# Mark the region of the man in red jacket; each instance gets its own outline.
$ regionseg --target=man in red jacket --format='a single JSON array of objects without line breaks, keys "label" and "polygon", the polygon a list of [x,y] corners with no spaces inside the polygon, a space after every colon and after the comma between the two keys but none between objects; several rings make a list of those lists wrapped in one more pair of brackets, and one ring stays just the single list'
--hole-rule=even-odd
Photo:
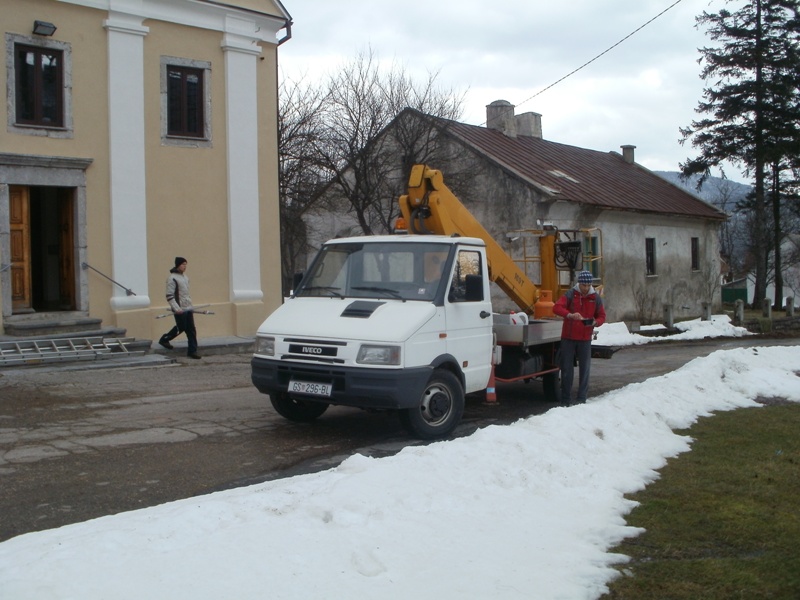
[{"label": "man in red jacket", "polygon": [[554,305],[553,313],[564,318],[560,346],[561,389],[562,403],[568,406],[572,404],[571,395],[574,373],[574,366],[576,359],[580,367],[578,391],[576,399],[577,404],[585,402],[588,388],[591,358],[591,342],[594,327],[602,325],[606,317],[602,299],[593,287],[593,274],[588,271],[581,271],[578,275],[576,285],[565,293]]}]

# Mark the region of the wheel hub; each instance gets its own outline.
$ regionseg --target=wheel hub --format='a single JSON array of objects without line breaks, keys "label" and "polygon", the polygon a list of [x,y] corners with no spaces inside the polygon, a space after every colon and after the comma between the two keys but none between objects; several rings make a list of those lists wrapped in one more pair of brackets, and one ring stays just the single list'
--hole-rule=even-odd
[{"label": "wheel hub", "polygon": [[435,391],[430,397],[428,401],[427,408],[428,417],[432,420],[444,417],[450,409],[451,403],[448,395],[440,391]]}]

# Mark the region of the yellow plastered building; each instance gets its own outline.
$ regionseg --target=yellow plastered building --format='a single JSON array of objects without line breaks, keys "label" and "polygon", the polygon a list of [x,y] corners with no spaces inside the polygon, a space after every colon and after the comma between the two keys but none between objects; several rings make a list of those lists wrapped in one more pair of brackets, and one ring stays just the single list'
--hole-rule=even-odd
[{"label": "yellow plastered building", "polygon": [[291,17],[279,1],[261,0],[0,0],[5,68],[0,71],[0,87],[6,91],[6,121],[0,129],[0,307],[4,327],[33,315],[54,320],[89,318],[126,331],[129,337],[158,339],[167,322],[154,318],[166,310],[165,281],[177,255],[187,258],[193,303],[210,305],[215,315],[198,323],[200,337],[253,334],[265,316],[281,303],[277,125],[277,47],[291,36]]}]

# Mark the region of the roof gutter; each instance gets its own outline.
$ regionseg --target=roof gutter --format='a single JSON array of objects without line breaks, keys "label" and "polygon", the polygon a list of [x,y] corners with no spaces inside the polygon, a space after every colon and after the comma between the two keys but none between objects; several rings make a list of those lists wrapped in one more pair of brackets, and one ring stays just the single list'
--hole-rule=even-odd
[{"label": "roof gutter", "polygon": [[279,39],[276,46],[281,46],[285,42],[291,39],[292,35],[291,34],[291,28],[293,23],[291,19],[287,19],[283,28],[286,30],[286,35]]},{"label": "roof gutter", "polygon": [[199,0],[208,4],[212,4],[227,8],[234,9],[242,12],[278,18],[283,20],[284,25],[281,29],[286,29],[286,35],[279,39],[277,43],[278,46],[291,39],[291,27],[293,22],[288,12],[279,0],[274,0],[286,17],[279,17],[275,15],[267,15],[264,13],[243,7],[229,4],[218,0]]},{"label": "roof gutter", "polygon": [[291,30],[293,23],[291,16],[282,3],[281,0],[275,0],[275,2],[285,16],[283,29],[287,30],[285,35],[277,41],[277,46],[281,45],[292,38]]}]

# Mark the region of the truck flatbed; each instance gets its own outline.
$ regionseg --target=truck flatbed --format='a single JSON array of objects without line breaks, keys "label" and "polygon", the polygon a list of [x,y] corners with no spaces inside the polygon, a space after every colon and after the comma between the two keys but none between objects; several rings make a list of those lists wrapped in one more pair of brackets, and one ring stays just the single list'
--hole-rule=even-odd
[{"label": "truck flatbed", "polygon": [[526,347],[551,342],[560,342],[562,323],[561,319],[532,319],[526,324],[512,324],[509,315],[494,313],[493,318],[493,329],[497,336],[497,343],[503,345],[519,344]]}]

